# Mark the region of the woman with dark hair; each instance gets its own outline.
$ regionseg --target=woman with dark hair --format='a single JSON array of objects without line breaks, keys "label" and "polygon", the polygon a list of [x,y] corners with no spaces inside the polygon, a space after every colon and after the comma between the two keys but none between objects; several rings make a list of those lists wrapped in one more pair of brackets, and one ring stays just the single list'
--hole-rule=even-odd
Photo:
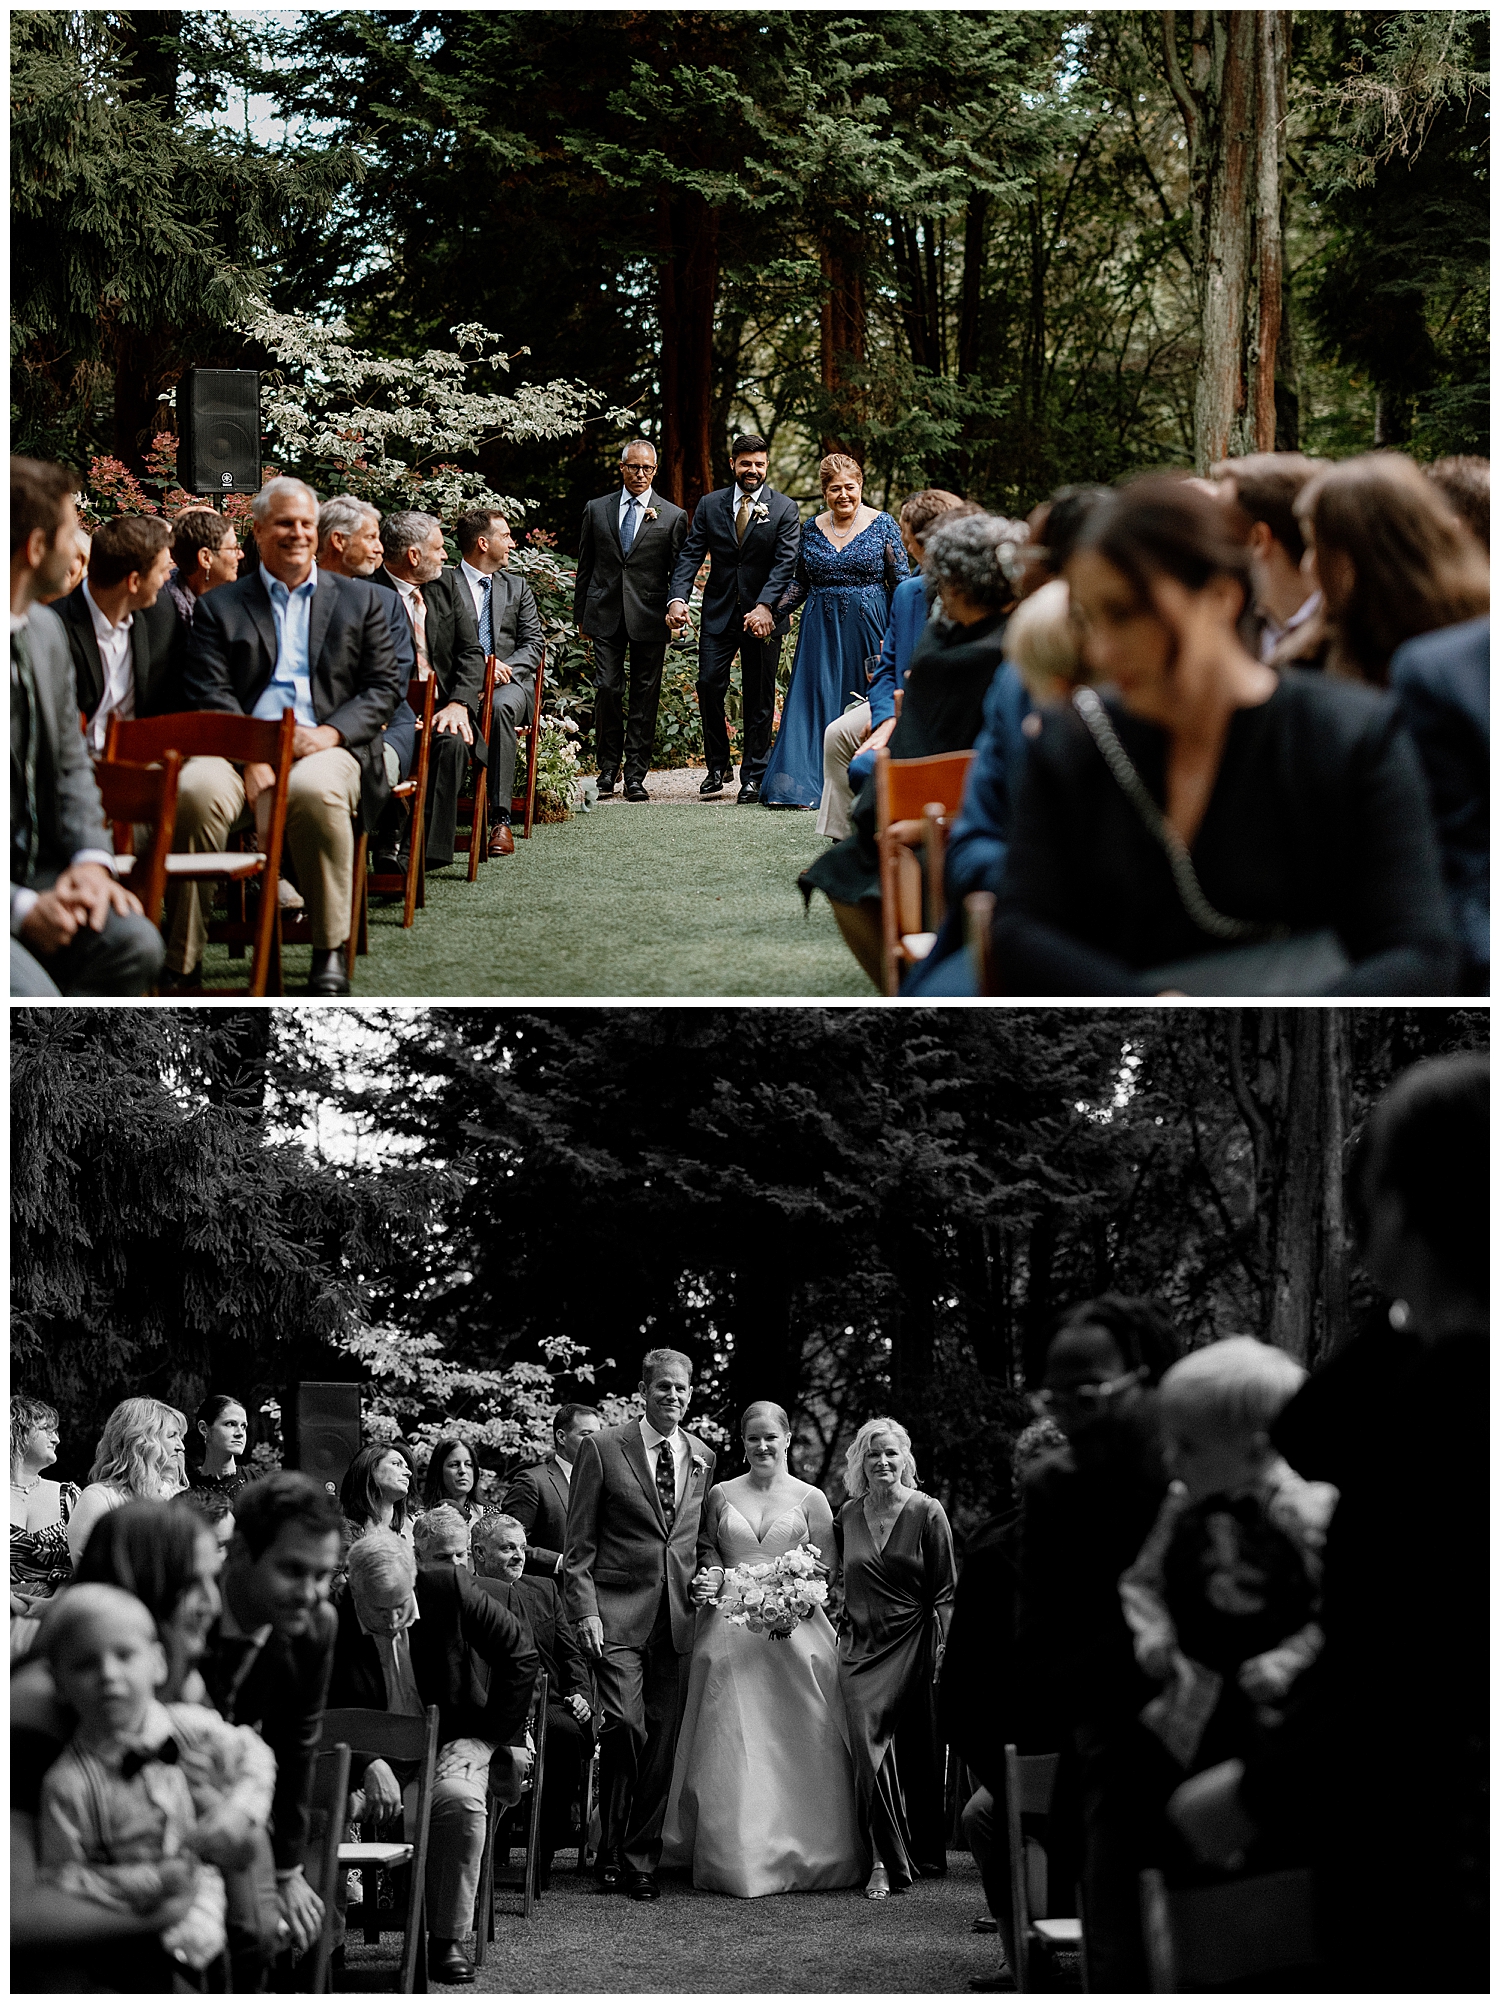
[{"label": "woman with dark hair", "polygon": [[248,1445],[248,1416],[243,1403],[228,1395],[210,1395],[199,1408],[194,1419],[194,1433],[201,1445],[201,1462],[189,1472],[189,1486],[196,1491],[219,1494],[229,1505],[252,1478],[239,1464]]},{"label": "woman with dark hair", "polygon": [[445,1504],[453,1507],[470,1527],[487,1512],[476,1496],[478,1471],[472,1448],[465,1442],[454,1437],[439,1442],[434,1446],[427,1467],[423,1496],[424,1509],[432,1509]]},{"label": "woman with dark hair", "polygon": [[218,1580],[223,1554],[216,1532],[185,1501],[179,1504],[140,1502],[125,1505],[98,1521],[80,1558],[74,1580],[119,1586],[143,1602],[157,1623],[168,1656],[169,1682],[160,1695],[166,1701],[207,1702],[196,1666],[204,1651],[210,1629],[221,1608]]},{"label": "woman with dark hair", "polygon": [[392,1530],[410,1545],[412,1540],[408,1501],[413,1476],[408,1458],[394,1442],[366,1446],[353,1457],[340,1490],[345,1550],[369,1528]]},{"label": "woman with dark hair", "polygon": [[[939,520],[930,529],[924,547],[924,568],[941,600],[942,616],[927,623],[911,655],[901,711],[887,746],[891,759],[908,759],[970,749],[979,735],[988,690],[1004,654],[1006,615],[1016,596],[1013,580],[1026,534],[1024,525],[977,512]],[[873,778],[862,789],[852,813],[853,832],[813,861],[798,880],[806,900],[816,888],[828,896],[846,944],[877,987],[880,980],[880,909]]]},{"label": "woman with dark hair", "polygon": [[1324,676],[1277,672],[1246,653],[1236,628],[1249,594],[1249,556],[1223,503],[1187,479],[1150,475],[1130,483],[1092,511],[1065,569],[1085,663],[1115,694],[1078,689],[1070,707],[1043,712],[1025,767],[994,929],[995,961],[1004,992],[1040,994],[1426,994],[1446,991],[1456,964],[1433,827],[1415,751],[1390,697]]},{"label": "woman with dark hair", "polygon": [[35,1602],[46,1600],[71,1577],[72,1566],[67,1541],[67,1523],[80,1492],[75,1484],[47,1480],[42,1471],[56,1463],[59,1439],[57,1410],[43,1400],[19,1394],[11,1397],[11,1521],[10,1586],[12,1615],[27,1615]]}]

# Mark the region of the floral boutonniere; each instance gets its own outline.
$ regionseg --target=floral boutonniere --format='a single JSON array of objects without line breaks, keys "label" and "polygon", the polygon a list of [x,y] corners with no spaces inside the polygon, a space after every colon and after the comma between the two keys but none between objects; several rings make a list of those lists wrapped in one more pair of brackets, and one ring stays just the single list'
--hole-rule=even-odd
[{"label": "floral boutonniere", "polygon": [[694,1455],[691,1459],[691,1470],[694,1478],[700,1477],[707,1472],[707,1462],[701,1457]]},{"label": "floral boutonniere", "polygon": [[659,519],[659,511],[655,506],[647,508],[644,512],[646,521],[654,521]]},{"label": "floral boutonniere", "polygon": [[753,505],[750,518],[755,522],[767,522],[769,518],[769,507],[764,501],[760,501]]}]

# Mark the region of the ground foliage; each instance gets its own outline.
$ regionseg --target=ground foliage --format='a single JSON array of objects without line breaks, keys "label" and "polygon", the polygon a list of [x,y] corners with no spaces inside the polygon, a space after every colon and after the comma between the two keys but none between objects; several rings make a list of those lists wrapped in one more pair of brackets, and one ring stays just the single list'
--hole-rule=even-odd
[{"label": "ground foliage", "polygon": [[[190,1406],[211,1386],[271,1397],[298,1376],[366,1376],[375,1417],[425,1439],[454,1412],[492,1465],[508,1466],[537,1443],[557,1399],[629,1395],[647,1342],[679,1345],[696,1360],[698,1414],[728,1429],[751,1396],[778,1397],[796,1417],[800,1473],[833,1486],[855,1425],[885,1409],[912,1428],[923,1478],[966,1523],[1004,1494],[1008,1451],[1059,1311],[1106,1287],[1160,1294],[1190,1339],[1276,1326],[1291,1278],[1303,1325],[1276,1333],[1313,1359],[1371,1305],[1341,1221],[1336,1246],[1320,1239],[1318,1213],[1276,1220],[1276,1188],[1296,1181],[1292,1151],[1321,1113],[1305,1095],[1318,1011],[435,1010],[323,1012],[309,1023],[276,1011],[23,1012],[13,1020],[12,1229],[15,1379],[52,1397],[64,1412],[65,1473],[81,1473],[100,1420],[120,1395],[145,1388]],[[1373,1094],[1416,1056],[1485,1039],[1478,1011],[1335,1010],[1344,1153]]]}]

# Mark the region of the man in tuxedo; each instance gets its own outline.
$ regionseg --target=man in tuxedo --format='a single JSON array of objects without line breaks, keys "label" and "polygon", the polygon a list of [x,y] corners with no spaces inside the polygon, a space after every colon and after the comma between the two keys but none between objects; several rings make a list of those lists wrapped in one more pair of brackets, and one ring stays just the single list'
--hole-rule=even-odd
[{"label": "man in tuxedo", "polygon": [[740,804],[757,803],[771,748],[776,669],[789,615],[778,617],[774,608],[793,581],[799,555],[800,519],[795,502],[768,486],[768,442],[753,434],[733,440],[731,463],[734,484],[702,498],[672,575],[668,623],[679,630],[689,623],[688,596],[705,553],[712,559],[702,604],[698,696],[708,770],[699,792],[707,796],[721,793],[735,778],[723,704],[735,655],[740,655],[743,710]]},{"label": "man in tuxedo", "polygon": [[196,507],[183,510],[172,522],[170,553],[174,569],[166,584],[166,594],[184,627],[192,626],[198,599],[219,586],[238,580],[241,554],[235,526],[210,507]]},{"label": "man in tuxedo", "polygon": [[601,1808],[603,1832],[596,1870],[597,1889],[651,1901],[660,1895],[656,1874],[694,1630],[694,1611],[689,1598],[703,1503],[713,1479],[714,1454],[680,1426],[691,1396],[691,1363],[681,1352],[657,1348],[643,1360],[644,1416],[583,1439],[572,1473],[566,1539],[565,1604],[587,1655],[592,1658],[603,1721],[601,1736]]},{"label": "man in tuxedo", "polygon": [[183,707],[181,680],[184,629],[164,588],[172,568],[169,526],[157,516],[124,515],[105,522],[93,535],[86,579],[56,608],[65,625],[74,665],[80,711],[87,717],[87,740],[93,756],[103,755],[109,719],[166,714]]},{"label": "man in tuxedo", "polygon": [[560,1577],[563,1573],[570,1480],[581,1440],[603,1428],[602,1416],[591,1406],[569,1402],[560,1407],[554,1419],[554,1451],[537,1464],[518,1472],[511,1480],[503,1498],[503,1510],[520,1523],[527,1537],[526,1572]]},{"label": "man in tuxedo", "polygon": [[384,518],[379,528],[385,563],[371,575],[374,583],[396,594],[412,628],[418,677],[437,676],[437,700],[429,758],[425,838],[428,867],[445,867],[453,862],[458,800],[464,784],[470,756],[485,764],[489,750],[477,731],[486,668],[471,600],[446,564],[442,527],[436,518],[420,511],[399,511]]},{"label": "man in tuxedo", "polygon": [[455,532],[461,554],[459,572],[473,603],[483,655],[497,657],[489,748],[489,814],[491,826],[488,854],[494,859],[515,853],[510,824],[519,730],[532,722],[533,681],[544,643],[540,616],[530,584],[508,568],[515,542],[506,517],[493,511],[476,508],[459,517]]},{"label": "man in tuxedo", "polygon": [[543,1887],[548,1882],[553,1851],[570,1840],[570,1807],[578,1801],[583,1768],[592,1755],[592,1686],[588,1666],[563,1607],[559,1585],[554,1579],[523,1576],[527,1557],[526,1532],[515,1518],[498,1514],[481,1519],[470,1536],[476,1584],[522,1620],[538,1651],[549,1686],[545,1772],[543,1784],[540,1871]]},{"label": "man in tuxedo", "polygon": [[[331,497],[320,506],[318,521],[319,546],[317,560],[320,571],[369,581],[383,560],[379,512],[372,504],[348,494]],[[412,629],[398,594],[382,593],[378,601],[387,614],[403,694],[382,734],[387,775],[393,786],[409,777],[415,763],[417,728],[405,691],[415,674],[415,652]],[[375,856],[375,869],[395,868],[395,853]]]},{"label": "man in tuxedo", "polygon": [[[665,650],[668,640],[667,591],[687,533],[687,514],[652,489],[658,456],[648,440],[629,440],[621,454],[622,486],[618,493],[592,500],[584,511],[575,588],[574,621],[582,636],[593,643],[596,678],[596,734],[601,798],[614,794],[623,750],[625,799],[639,802],[649,798],[644,782],[651,766]],[[629,722],[627,739],[623,718],[627,649],[629,657]]]},{"label": "man in tuxedo", "polygon": [[[450,1562],[419,1569],[408,1545],[392,1531],[368,1530],[348,1550],[348,1588],[339,1606],[330,1703],[420,1716],[429,1704],[439,1707],[439,1750],[431,1804],[426,1889],[429,1979],[445,1983],[473,1981],[475,1969],[460,1947],[472,1924],[484,1846],[487,1790],[509,1804],[518,1800],[529,1761],[521,1741],[539,1666],[537,1651],[516,1616],[477,1589],[465,1570]],[[378,1759],[352,1780],[363,1790],[365,1812],[415,1812],[415,1783]]]},{"label": "man in tuxedo", "polygon": [[[308,993],[337,996],[350,992],[343,962],[352,915],[353,815],[371,830],[391,797],[381,737],[402,692],[387,619],[373,596],[360,585],[316,568],[318,497],[301,481],[278,477],[259,490],[252,511],[259,560],[251,573],[200,600],[190,638],[185,683],[189,707],[237,711],[277,723],[286,707],[294,710],[297,725],[286,827],[287,845],[312,924],[313,948]],[[175,849],[221,851],[231,826],[275,786],[274,769],[265,763],[250,763],[241,774],[222,758],[193,758],[181,770]],[[168,964],[187,986],[201,958],[205,929],[197,891],[190,885],[169,910]]]},{"label": "man in tuxedo", "polygon": [[12,607],[11,646],[11,993],[23,996],[142,994],[155,983],[163,960],[162,940],[135,897],[115,881],[113,844],[79,723],[74,668],[63,622],[41,599],[62,581],[74,561],[80,534],[72,496],[74,478],[66,469],[27,459],[11,460]]},{"label": "man in tuxedo", "polygon": [[[316,1941],[323,1920],[323,1904],[303,1875],[311,1796],[334,1653],[336,1621],[327,1596],[340,1553],[339,1507],[318,1482],[293,1470],[281,1470],[248,1485],[235,1500],[234,1529],[220,1581],[222,1609],[209,1635],[200,1668],[212,1702],[228,1722],[256,1729],[277,1758],[271,1839],[279,1914],[293,1950],[301,1955]],[[230,1935],[236,1990],[262,1987],[249,1978],[264,1961],[265,1947],[250,1940],[238,1942]]]}]

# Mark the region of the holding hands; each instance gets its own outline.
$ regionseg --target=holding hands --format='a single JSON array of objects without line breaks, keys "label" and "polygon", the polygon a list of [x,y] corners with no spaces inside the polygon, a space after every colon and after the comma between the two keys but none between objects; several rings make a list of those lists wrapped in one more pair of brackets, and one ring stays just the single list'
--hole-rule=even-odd
[{"label": "holding hands", "polygon": [[697,1606],[709,1606],[715,1602],[724,1578],[724,1568],[715,1566],[705,1568],[696,1575],[690,1586],[690,1597]]}]

